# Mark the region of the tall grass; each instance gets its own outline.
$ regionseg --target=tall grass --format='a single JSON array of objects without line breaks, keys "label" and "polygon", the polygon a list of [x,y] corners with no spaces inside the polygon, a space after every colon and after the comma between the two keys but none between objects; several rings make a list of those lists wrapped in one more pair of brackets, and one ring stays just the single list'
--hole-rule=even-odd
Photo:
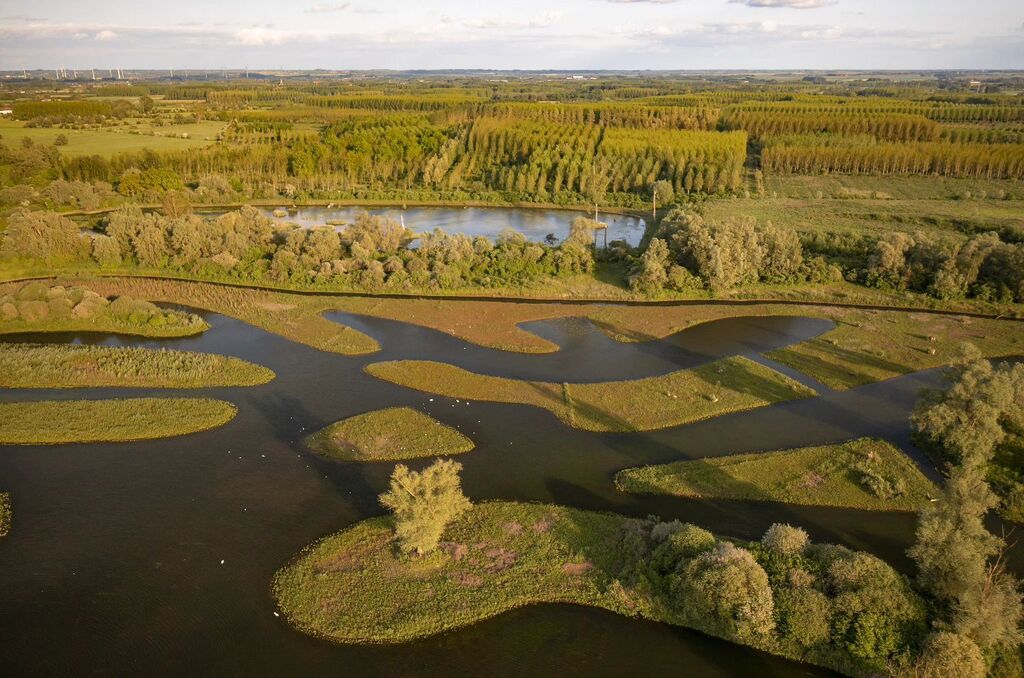
[{"label": "tall grass", "polygon": [[175,350],[81,345],[20,344],[0,344],[0,388],[60,388],[112,386],[170,388],[194,388],[256,385],[265,383],[274,378],[274,373],[267,368],[233,357]]},{"label": "tall grass", "polygon": [[234,418],[238,409],[230,402],[201,398],[132,398],[126,399],[0,403],[0,444],[57,444],[87,442],[123,442],[177,436],[221,426]]}]

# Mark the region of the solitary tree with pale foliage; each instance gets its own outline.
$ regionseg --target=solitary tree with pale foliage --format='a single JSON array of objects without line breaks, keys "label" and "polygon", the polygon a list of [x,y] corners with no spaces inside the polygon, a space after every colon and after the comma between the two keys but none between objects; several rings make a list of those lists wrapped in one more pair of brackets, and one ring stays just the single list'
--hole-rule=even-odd
[{"label": "solitary tree with pale foliage", "polygon": [[393,511],[396,524],[396,534],[403,552],[421,555],[435,550],[446,525],[470,508],[471,503],[462,493],[459,475],[463,465],[453,461],[440,459],[422,471],[411,471],[406,465],[398,464],[391,477],[390,489],[380,496],[380,504]]}]

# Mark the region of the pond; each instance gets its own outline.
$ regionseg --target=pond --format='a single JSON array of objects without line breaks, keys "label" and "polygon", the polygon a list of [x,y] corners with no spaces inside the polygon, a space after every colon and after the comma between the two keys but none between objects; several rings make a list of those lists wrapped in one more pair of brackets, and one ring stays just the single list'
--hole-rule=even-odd
[{"label": "pond", "polygon": [[[7,337],[5,341],[60,341],[176,348],[229,354],[266,365],[279,376],[258,388],[205,388],[203,395],[230,400],[240,408],[237,418],[225,427],[185,437],[136,443],[0,447],[0,488],[12,493],[15,516],[12,532],[0,541],[0,645],[8,675],[115,673],[253,675],[491,675],[495,676],[664,674],[806,676],[825,672],[682,629],[570,605],[543,605],[524,608],[452,633],[398,646],[341,646],[300,634],[278,616],[269,585],[276,570],[314,540],[382,511],[375,497],[386,487],[392,464],[337,464],[306,452],[300,438],[340,418],[387,406],[413,406],[469,434],[478,448],[460,457],[466,494],[474,500],[515,499],[688,520],[730,536],[755,539],[775,520],[804,525],[814,538],[872,551],[905,570],[914,527],[913,515],[757,503],[634,496],[616,492],[611,477],[622,468],[671,460],[840,441],[862,435],[881,436],[907,447],[907,418],[919,390],[940,380],[934,371],[684,426],[641,434],[599,434],[568,428],[543,409],[433,397],[374,379],[361,370],[372,361],[424,357],[500,375],[564,381],[648,376],[738,353],[760,360],[762,352],[825,332],[830,323],[809,318],[740,318],[709,323],[654,343],[616,345],[585,320],[531,324],[530,329],[562,345],[558,353],[533,357],[484,349],[422,327],[358,316],[330,316],[365,330],[382,344],[378,354],[349,357],[320,352],[223,316],[205,313],[213,328],[198,338],[155,340],[80,334]],[[0,390],[5,401],[186,393],[151,389]],[[1011,561],[1019,570],[1018,548]]]},{"label": "pond", "polygon": [[[579,216],[594,216],[583,211],[540,208],[474,207],[411,207],[404,209],[396,206],[378,208],[309,206],[289,209],[286,216],[274,216],[275,209],[265,209],[265,213],[283,222],[291,222],[307,228],[324,224],[338,225],[352,222],[361,210],[400,221],[417,233],[429,232],[439,228],[451,234],[462,233],[472,237],[481,236],[494,240],[504,229],[511,229],[523,234],[531,242],[544,242],[550,234],[559,242],[567,237],[572,220]],[[647,224],[643,218],[614,214],[599,214],[600,221],[608,224],[607,241],[624,240],[631,246],[638,246]],[[602,246],[605,240],[603,233],[598,233],[598,244]]]}]

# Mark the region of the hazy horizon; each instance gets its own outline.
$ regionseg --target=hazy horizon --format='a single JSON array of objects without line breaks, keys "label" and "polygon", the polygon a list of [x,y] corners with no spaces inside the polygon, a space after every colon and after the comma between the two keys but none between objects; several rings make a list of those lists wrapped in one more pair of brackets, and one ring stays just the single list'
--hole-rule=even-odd
[{"label": "hazy horizon", "polygon": [[1024,9],[1017,3],[997,0],[882,3],[872,0],[571,0],[556,5],[528,0],[514,8],[492,9],[462,0],[444,0],[411,6],[395,0],[336,2],[302,0],[283,12],[280,4],[262,0],[213,4],[190,1],[141,7],[119,0],[88,7],[62,0],[11,0],[0,15],[0,70],[69,68],[201,69],[360,70],[849,70],[1024,69]]}]

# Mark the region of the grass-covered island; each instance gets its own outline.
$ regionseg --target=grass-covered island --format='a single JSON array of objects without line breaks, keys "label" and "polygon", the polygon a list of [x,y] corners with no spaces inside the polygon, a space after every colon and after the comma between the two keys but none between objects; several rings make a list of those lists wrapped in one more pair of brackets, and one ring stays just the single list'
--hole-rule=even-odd
[{"label": "grass-covered island", "polygon": [[555,383],[519,380],[477,374],[445,363],[411,360],[374,363],[364,369],[373,376],[404,386],[447,397],[530,405],[547,409],[569,426],[592,431],[643,431],[669,427],[787,400],[814,396],[814,391],[775,371],[742,357],[731,357],[698,367],[644,379],[583,384]]},{"label": "grass-covered island", "polygon": [[912,461],[898,449],[886,441],[865,438],[831,445],[685,461],[624,470],[617,474],[615,480],[618,489],[628,492],[715,499],[770,501],[809,505],[822,505],[874,510],[916,511],[939,494],[939,489],[925,477]]},{"label": "grass-covered island", "polygon": [[274,378],[273,371],[265,367],[233,357],[176,350],[80,345],[15,343],[0,345],[0,387],[7,388],[138,387],[163,388],[195,388],[260,385]]},{"label": "grass-covered island", "polygon": [[305,442],[313,450],[326,457],[347,461],[375,461],[398,460],[459,454],[473,449],[474,442],[455,429],[423,413],[409,407],[393,407],[360,414],[334,423],[308,437]]},{"label": "grass-covered island", "polygon": [[[963,570],[973,557],[949,560],[961,544],[984,539],[996,547],[1003,542],[984,529],[978,507],[962,494],[961,480],[974,472],[967,466],[952,470],[940,502],[924,508],[912,555],[921,570],[916,585],[877,557],[836,545],[812,544],[803,528],[774,523],[756,543],[721,537],[692,524],[628,517],[561,506],[494,501],[473,505],[462,492],[457,461],[440,460],[418,472],[398,464],[380,501],[393,514],[362,521],[312,545],[276,574],[272,588],[281,610],[294,626],[315,636],[344,643],[400,643],[465,626],[531,603],[574,603],[693,628],[744,645],[856,676],[984,676],[988,670],[999,676],[1020,666],[1015,654],[1020,604],[1015,579],[998,570]],[[983,597],[951,608],[950,583],[960,592],[983,593]],[[989,491],[983,480],[972,489],[983,499]]]},{"label": "grass-covered island", "polygon": [[177,436],[218,427],[233,419],[238,409],[229,402],[205,398],[129,398],[125,399],[0,403],[0,444],[57,444],[87,442],[123,442]]},{"label": "grass-covered island", "polygon": [[3,491],[0,495],[0,537],[6,536],[10,531],[12,516],[12,511],[10,494]]},{"label": "grass-covered island", "polygon": [[692,525],[648,521],[551,505],[493,502],[473,505],[449,526],[437,550],[423,556],[401,555],[390,518],[365,520],[321,541],[277,574],[274,589],[281,609],[294,626],[314,635],[346,643],[398,643],[464,626],[525,605],[540,603],[575,603],[689,627],[781,655],[834,668],[857,676],[882,671],[888,662],[912,662],[909,650],[925,635],[925,608],[906,580],[881,560],[837,546],[809,545],[803,530],[777,526],[758,544],[725,540]]},{"label": "grass-covered island", "polygon": [[178,337],[199,334],[210,326],[198,315],[158,307],[150,302],[123,295],[110,299],[84,287],[46,284],[38,281],[20,285],[8,285],[0,287],[0,333],[83,331],[116,333],[154,337]]}]

